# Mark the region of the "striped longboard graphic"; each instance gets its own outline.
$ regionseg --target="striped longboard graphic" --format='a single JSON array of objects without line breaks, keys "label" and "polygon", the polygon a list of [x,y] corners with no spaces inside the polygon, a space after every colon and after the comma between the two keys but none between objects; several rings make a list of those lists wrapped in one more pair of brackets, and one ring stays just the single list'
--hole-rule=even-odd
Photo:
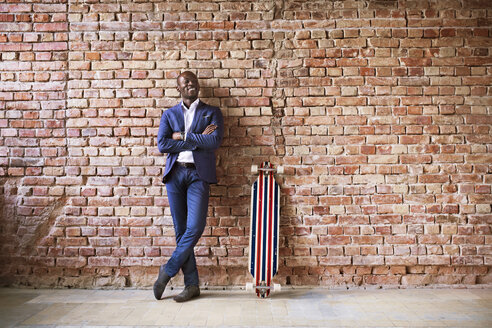
[{"label": "striped longboard graphic", "polygon": [[[254,182],[252,187],[251,210],[250,244],[249,261],[249,270],[254,278],[255,286],[260,286],[270,287],[272,278],[277,273],[278,267],[279,225],[280,217],[279,213],[280,195],[280,187],[275,180],[273,171],[260,171],[258,179]],[[270,294],[270,289],[266,289],[263,293],[256,287],[256,292],[259,297],[266,297]],[[271,168],[273,167],[269,162],[265,162],[259,167],[264,168]]]}]

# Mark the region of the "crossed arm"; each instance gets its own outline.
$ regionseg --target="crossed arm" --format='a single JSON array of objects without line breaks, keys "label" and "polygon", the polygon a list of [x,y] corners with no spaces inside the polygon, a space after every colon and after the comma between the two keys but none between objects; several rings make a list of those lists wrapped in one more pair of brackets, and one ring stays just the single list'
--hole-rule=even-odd
[{"label": "crossed arm", "polygon": [[[210,125],[208,125],[202,133],[202,135],[207,135],[211,134],[216,130],[217,126],[218,125],[212,124]],[[181,132],[174,132],[172,136],[172,139],[175,140],[183,140]]]},{"label": "crossed arm", "polygon": [[213,150],[217,149],[220,145],[223,135],[223,118],[220,112],[214,116],[211,124],[206,127],[202,133],[187,133],[186,140],[183,140],[181,132],[176,132],[171,129],[171,127],[167,121],[166,115],[162,116],[157,138],[158,144],[158,148],[161,153],[176,153],[198,149]]}]

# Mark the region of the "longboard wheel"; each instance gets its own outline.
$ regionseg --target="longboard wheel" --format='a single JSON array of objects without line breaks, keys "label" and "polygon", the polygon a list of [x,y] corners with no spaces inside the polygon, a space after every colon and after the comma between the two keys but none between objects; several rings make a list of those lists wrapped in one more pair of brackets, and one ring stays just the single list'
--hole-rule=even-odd
[{"label": "longboard wheel", "polygon": [[258,165],[252,165],[251,168],[251,173],[256,174],[258,173]]},{"label": "longboard wheel", "polygon": [[273,288],[275,292],[277,292],[281,291],[281,285],[279,284],[274,284]]},{"label": "longboard wheel", "polygon": [[283,174],[284,172],[284,166],[278,166],[277,169],[277,173],[279,174]]},{"label": "longboard wheel", "polygon": [[245,285],[246,291],[252,291],[253,289],[253,283],[246,283],[246,287]]}]

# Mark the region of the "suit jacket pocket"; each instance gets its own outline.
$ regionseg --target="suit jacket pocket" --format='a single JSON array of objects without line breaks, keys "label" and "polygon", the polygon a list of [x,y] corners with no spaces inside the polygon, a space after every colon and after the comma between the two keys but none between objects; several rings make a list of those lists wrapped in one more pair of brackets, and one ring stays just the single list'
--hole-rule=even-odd
[{"label": "suit jacket pocket", "polygon": [[212,119],[212,115],[210,114],[206,114],[202,116],[200,121],[198,125],[199,134],[200,133],[202,133],[209,124],[210,126]]}]

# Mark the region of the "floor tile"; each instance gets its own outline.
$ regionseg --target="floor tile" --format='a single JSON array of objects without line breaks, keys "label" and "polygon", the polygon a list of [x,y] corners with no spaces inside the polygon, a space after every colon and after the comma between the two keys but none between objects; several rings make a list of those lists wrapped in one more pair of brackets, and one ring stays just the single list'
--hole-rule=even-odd
[{"label": "floor tile", "polygon": [[185,303],[177,303],[172,300],[173,296],[179,293],[180,289],[166,290],[162,301],[154,300],[151,290],[128,289],[124,290],[80,290],[16,289],[2,288],[0,292],[0,327],[66,328],[87,327],[107,328],[124,327],[250,327],[456,327],[492,327],[492,289],[433,289],[343,290],[286,288],[266,299],[259,299],[252,293],[240,290],[203,290],[201,297]]}]

